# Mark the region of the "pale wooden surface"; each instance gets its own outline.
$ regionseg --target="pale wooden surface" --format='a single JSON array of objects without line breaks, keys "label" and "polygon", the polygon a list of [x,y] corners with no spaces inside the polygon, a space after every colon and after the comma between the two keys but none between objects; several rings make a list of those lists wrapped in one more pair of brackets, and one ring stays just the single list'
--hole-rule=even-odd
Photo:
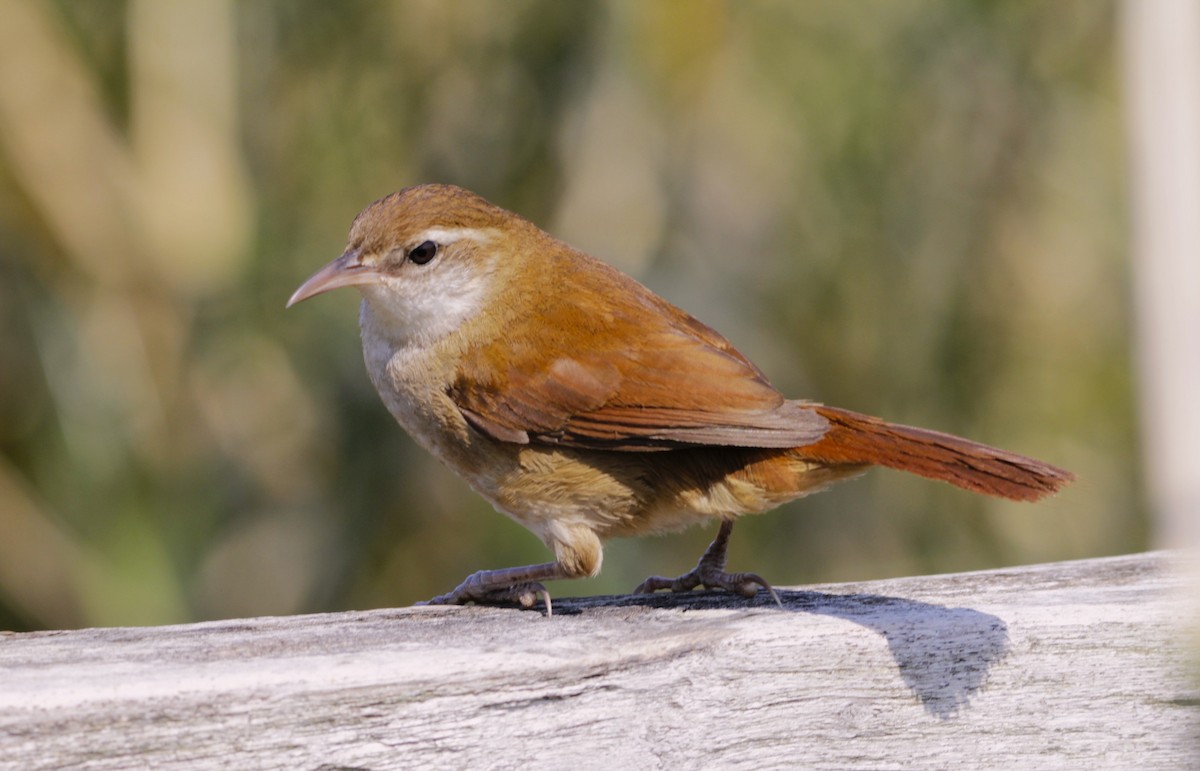
[{"label": "pale wooden surface", "polygon": [[977,573],[784,590],[785,611],[764,602],[714,596],[558,600],[555,617],[508,609],[422,608],[226,621],[182,626],[0,635],[0,766],[7,768],[398,768],[413,767],[530,768],[1185,768],[1194,764],[1200,702],[1185,621],[1196,608],[1184,579],[1161,553]]}]

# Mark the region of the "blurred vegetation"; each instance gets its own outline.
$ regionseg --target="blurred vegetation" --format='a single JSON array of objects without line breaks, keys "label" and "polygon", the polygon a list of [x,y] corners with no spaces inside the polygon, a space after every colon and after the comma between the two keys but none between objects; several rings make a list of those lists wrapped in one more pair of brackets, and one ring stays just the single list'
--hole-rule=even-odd
[{"label": "blurred vegetation", "polygon": [[[339,292],[284,313],[283,303],[300,280],[339,253],[350,221],[364,204],[408,184],[441,180],[470,188],[632,274],[728,335],[789,394],[950,431],[1041,457],[1077,471],[1082,480],[1055,500],[1034,506],[995,501],[883,470],[738,526],[730,564],[761,572],[780,585],[965,569],[1132,551],[1147,545],[1130,387],[1122,114],[1115,69],[1114,12],[1109,3],[882,0],[855,2],[441,2],[0,0],[0,549],[0,629],[160,623],[202,618],[406,604],[448,589],[473,570],[546,560],[543,545],[481,501],[404,436],[377,400],[361,364],[355,293]],[[687,570],[712,535],[711,529],[609,545],[601,578],[552,587],[558,593],[629,591],[644,575]]]}]

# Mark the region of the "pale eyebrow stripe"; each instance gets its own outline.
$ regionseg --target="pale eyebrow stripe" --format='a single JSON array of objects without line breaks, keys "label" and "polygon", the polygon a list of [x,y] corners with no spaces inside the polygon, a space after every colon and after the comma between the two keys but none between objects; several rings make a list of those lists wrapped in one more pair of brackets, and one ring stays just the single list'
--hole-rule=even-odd
[{"label": "pale eyebrow stripe", "polygon": [[473,240],[484,244],[492,239],[492,230],[462,227],[463,228],[430,228],[417,235],[415,241],[419,243],[429,240],[439,244],[447,244],[462,240]]}]

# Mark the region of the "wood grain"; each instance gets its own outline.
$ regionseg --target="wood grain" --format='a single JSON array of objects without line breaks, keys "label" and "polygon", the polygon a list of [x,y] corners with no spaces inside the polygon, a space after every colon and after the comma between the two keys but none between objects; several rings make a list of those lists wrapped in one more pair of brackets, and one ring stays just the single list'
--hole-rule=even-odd
[{"label": "wood grain", "polygon": [[557,600],[555,617],[510,609],[436,607],[236,620],[153,628],[124,628],[0,635],[0,768],[405,768],[409,767],[552,768],[763,768],[1185,768],[1194,763],[1200,701],[1184,620],[1194,618],[1195,596],[1169,556],[1159,553],[966,574],[782,590],[785,608],[713,594]]}]

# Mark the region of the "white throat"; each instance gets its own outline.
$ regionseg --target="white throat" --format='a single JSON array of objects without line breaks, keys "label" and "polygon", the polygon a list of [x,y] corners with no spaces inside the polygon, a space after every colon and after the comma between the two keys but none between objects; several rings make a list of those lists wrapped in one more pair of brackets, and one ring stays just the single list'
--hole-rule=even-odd
[{"label": "white throat", "polygon": [[[385,276],[379,283],[358,287],[364,299],[360,320],[364,336],[370,333],[386,340],[395,348],[429,346],[457,330],[467,320],[481,311],[491,279],[490,259],[480,260],[478,253],[469,261],[446,260],[432,265],[425,269],[415,266],[397,276]],[[440,231],[424,234],[447,245],[467,237],[468,232]],[[478,231],[468,231],[473,236]]]}]

